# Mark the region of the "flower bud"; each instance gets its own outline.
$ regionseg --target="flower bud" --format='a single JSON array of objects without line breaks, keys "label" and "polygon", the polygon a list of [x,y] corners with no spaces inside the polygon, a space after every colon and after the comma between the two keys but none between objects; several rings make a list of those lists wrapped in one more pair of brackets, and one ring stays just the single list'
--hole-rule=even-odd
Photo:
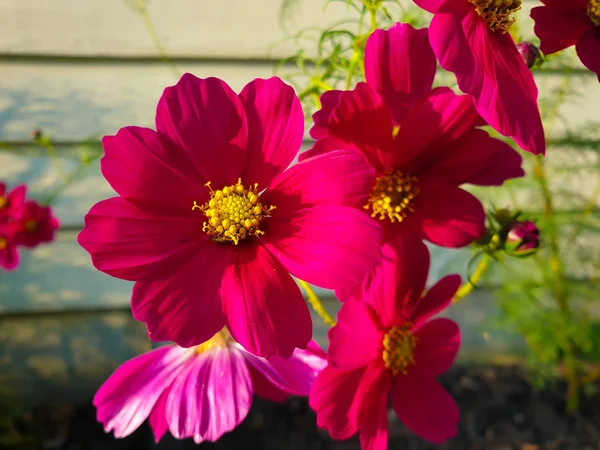
[{"label": "flower bud", "polygon": [[519,52],[527,66],[530,70],[542,57],[540,50],[534,45],[528,42],[524,41],[517,44],[517,48]]},{"label": "flower bud", "polygon": [[523,257],[528,256],[536,251],[540,245],[540,232],[534,222],[530,221],[516,221],[509,227],[506,239],[505,250],[508,255],[518,257]]}]

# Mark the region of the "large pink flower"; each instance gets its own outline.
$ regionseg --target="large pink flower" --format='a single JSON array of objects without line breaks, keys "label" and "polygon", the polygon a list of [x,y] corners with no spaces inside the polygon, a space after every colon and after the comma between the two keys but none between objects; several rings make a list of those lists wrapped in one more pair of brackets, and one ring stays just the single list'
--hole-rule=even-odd
[{"label": "large pink flower", "polygon": [[540,39],[542,52],[546,54],[552,54],[574,45],[581,62],[590,70],[596,73],[600,82],[600,0],[542,0],[543,6],[536,7],[531,10],[531,16],[535,22],[534,32]]},{"label": "large pink flower", "polygon": [[359,431],[362,450],[386,450],[388,438],[387,409],[390,395],[393,408],[402,422],[421,437],[439,444],[456,435],[459,411],[453,399],[436,380],[437,376],[449,369],[453,362],[460,343],[459,329],[453,321],[443,318],[429,319],[434,315],[447,307],[460,284],[460,277],[454,274],[443,278],[423,296],[429,265],[429,252],[421,241],[409,239],[399,245],[384,247],[384,261],[365,281],[362,290],[346,300],[338,314],[338,322],[329,332],[330,343],[328,353],[329,365],[317,377],[310,395],[310,406],[316,411],[318,426],[326,428],[334,439],[347,439]]},{"label": "large pink flower", "polygon": [[244,420],[251,406],[253,394],[271,401],[281,402],[291,395],[308,396],[315,376],[326,364],[325,355],[315,342],[310,342],[307,350],[296,350],[289,360],[274,357],[267,359],[254,356],[233,340],[227,330],[223,329],[208,341],[196,348],[183,348],[176,346],[164,346],[137,357],[121,365],[100,388],[94,398],[93,403],[97,408],[97,417],[107,432],[112,430],[117,438],[128,436],[148,418],[157,443],[168,430],[178,439],[192,437],[196,443],[207,441],[215,441],[225,433],[231,431]]},{"label": "large pink flower", "polygon": [[376,30],[366,43],[365,56],[366,83],[359,83],[353,91],[328,91],[322,95],[322,109],[314,114],[314,125],[310,133],[317,141],[313,149],[301,155],[300,159],[336,151],[340,148],[353,148],[361,152],[378,173],[366,207],[384,226],[384,240],[401,230],[411,232],[438,245],[449,247],[465,246],[485,233],[485,214],[481,203],[472,195],[459,187],[464,183],[480,185],[500,185],[507,179],[522,176],[521,156],[507,144],[491,137],[478,127],[484,124],[468,95],[457,95],[447,88],[431,89],[436,69],[435,57],[430,46],[426,29],[416,30],[411,25],[397,24],[388,31]]},{"label": "large pink flower", "polygon": [[476,108],[489,125],[503,135],[512,137],[523,149],[534,154],[545,154],[545,138],[537,101],[538,92],[533,76],[520,55],[508,30],[513,22],[512,15],[521,5],[521,0],[425,0],[413,0],[417,5],[434,14],[429,30],[429,36],[433,50],[443,68],[455,74],[459,88],[474,98]]},{"label": "large pink flower", "polygon": [[102,140],[105,153],[100,165],[104,176],[120,196],[99,202],[88,213],[78,242],[91,254],[94,267],[115,277],[135,281],[131,306],[136,319],[146,322],[150,338],[156,341],[173,341],[185,348],[202,343],[227,325],[235,339],[253,354],[289,357],[295,348],[305,348],[312,336],[311,316],[301,293],[290,273],[312,284],[330,289],[359,284],[366,273],[381,260],[379,226],[355,206],[365,203],[375,173],[359,154],[351,151],[339,151],[305,160],[285,170],[295,157],[302,143],[304,120],[301,105],[292,88],[277,78],[253,80],[237,96],[224,81],[214,78],[200,79],[186,73],[176,85],[166,89],[158,105],[155,130],[129,126]]}]

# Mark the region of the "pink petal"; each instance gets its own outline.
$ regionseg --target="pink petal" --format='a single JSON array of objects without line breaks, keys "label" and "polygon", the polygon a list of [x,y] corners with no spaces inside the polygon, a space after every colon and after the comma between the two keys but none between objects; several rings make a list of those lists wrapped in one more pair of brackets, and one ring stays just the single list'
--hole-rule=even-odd
[{"label": "pink petal", "polygon": [[209,191],[204,185],[207,181],[195,167],[195,160],[190,153],[178,148],[165,136],[160,135],[151,129],[136,127],[124,127],[114,136],[106,136],[101,140],[105,154],[101,161],[101,169],[104,176],[117,193],[130,202],[150,210],[160,211],[164,214],[188,215],[195,200],[200,204],[208,200]]},{"label": "pink petal", "polygon": [[350,300],[344,303],[338,314],[337,324],[329,330],[328,335],[330,342],[328,350],[329,363],[333,368],[352,369],[368,365],[370,361],[381,358],[381,353],[383,349],[383,337],[382,326],[374,310],[368,304],[354,300]]},{"label": "pink petal", "polygon": [[169,428],[174,437],[180,439],[192,437],[196,443],[218,440],[223,434],[232,430],[241,423],[248,413],[252,402],[252,381],[243,356],[238,351],[218,348],[203,354],[196,355],[188,364],[187,371],[181,374],[174,382],[166,404],[169,420]]},{"label": "pink petal", "polygon": [[248,184],[259,183],[259,190],[268,187],[273,177],[287,168],[293,160],[300,149],[304,133],[304,116],[302,107],[292,87],[287,85],[278,78],[274,77],[269,79],[256,79],[247,84],[241,92],[240,97],[245,109],[248,126],[248,151],[242,175],[242,179]]},{"label": "pink petal", "polygon": [[332,438],[340,440],[349,438],[358,431],[358,417],[360,405],[360,399],[355,394],[366,368],[360,368],[349,371],[327,367],[317,376],[312,388],[309,399],[309,405],[316,413],[318,427],[327,429]]},{"label": "pink petal", "polygon": [[[532,8],[530,15],[535,22],[534,31],[541,43],[540,48],[544,54],[551,54],[562,50],[568,47],[575,45],[583,33],[592,28],[592,24],[585,11],[587,4],[582,11],[572,10],[564,10],[560,7],[554,6],[540,6]],[[572,1],[567,2],[561,1],[560,4],[572,4]]]},{"label": "pink petal", "polygon": [[360,152],[360,151],[356,145],[346,142],[342,139],[332,136],[328,136],[319,139],[313,144],[312,148],[300,154],[297,161],[301,162],[311,157],[334,151],[343,150],[352,150]]},{"label": "pink petal", "polygon": [[375,180],[375,171],[360,153],[350,150],[337,150],[312,158],[306,159],[294,165],[274,179],[270,189],[261,196],[262,203],[277,206],[271,215],[275,218],[282,218],[299,210],[315,206],[350,206],[362,208],[367,202],[370,192]]},{"label": "pink petal", "polygon": [[16,246],[11,244],[12,243],[7,243],[6,247],[0,251],[0,267],[6,270],[10,271],[15,270],[18,266],[20,262],[20,257]]},{"label": "pink petal", "polygon": [[394,167],[401,167],[412,173],[426,171],[428,166],[440,158],[444,158],[447,153],[447,148],[463,138],[467,134],[473,131],[475,127],[481,126],[485,124],[476,110],[471,97],[464,95],[458,95],[446,87],[438,87],[431,91],[427,97],[415,105],[411,110],[409,115],[400,128],[395,140],[397,151],[392,155]]},{"label": "pink petal", "polygon": [[165,341],[172,341],[183,347],[198,345],[208,340],[226,324],[222,308],[220,290],[226,267],[232,262],[232,250],[230,246],[216,244],[206,239],[196,247],[196,254],[172,273],[151,281],[138,282],[134,285],[132,297],[132,311],[135,318],[146,323],[150,339],[158,342]]},{"label": "pink petal", "polygon": [[164,346],[134,358],[124,363],[107,379],[94,396],[93,403],[97,410],[97,418],[104,426],[106,432],[114,430],[115,437],[119,438],[127,436],[137,429],[147,418],[161,395],[181,372],[189,358],[193,355],[193,351],[179,348],[175,346]]},{"label": "pink petal", "polygon": [[287,392],[280,389],[274,385],[262,375],[262,373],[250,365],[248,367],[251,376],[254,394],[263,399],[273,402],[280,403],[285,401],[291,395]]},{"label": "pink petal", "polygon": [[149,423],[153,433],[156,444],[161,440],[168,430],[169,426],[168,422],[166,418],[166,401],[168,396],[170,392],[170,388],[167,388],[161,395],[155,404],[149,417]]},{"label": "pink petal", "polygon": [[[26,194],[27,190],[26,185],[19,185],[14,187],[12,191],[7,195],[7,200],[11,210],[18,209],[22,207],[26,200]],[[0,194],[1,195],[5,195],[4,194]]]},{"label": "pink petal", "polygon": [[189,160],[194,162],[195,169],[203,175],[203,179],[212,182],[213,188],[219,189],[227,185],[235,184],[241,175],[245,163],[248,134],[245,111],[240,99],[225,82],[216,78],[200,79],[186,72],[175,86],[166,88],[157,106],[156,125],[158,132],[169,137],[183,152],[187,152]]},{"label": "pink petal", "polygon": [[537,102],[537,88],[532,75],[522,58],[509,34],[493,33],[488,30],[485,22],[477,13],[471,4],[463,0],[447,0],[440,8],[432,20],[429,33],[432,47],[443,69],[456,73],[459,88],[474,98],[476,108],[489,125],[503,135],[512,137],[524,149],[534,154],[545,153],[545,139]]},{"label": "pink petal", "polygon": [[405,315],[410,322],[417,326],[448,307],[451,303],[454,296],[461,284],[461,277],[455,273],[444,277],[428,290],[425,296],[421,298],[415,296],[412,302],[405,303]]},{"label": "pink petal", "polygon": [[359,148],[371,164],[378,169],[388,168],[387,160],[391,147],[393,132],[393,126],[391,112],[387,104],[374,88],[360,81],[353,90],[341,92],[337,105],[329,117],[327,132],[327,136],[334,136]]},{"label": "pink petal", "polygon": [[526,174],[521,166],[522,162],[522,156],[505,142],[491,137],[483,130],[474,129],[463,136],[463,138],[448,145],[444,148],[440,147],[436,158],[431,160],[429,165],[424,169],[422,176],[434,180],[442,180],[448,183],[458,185],[465,183],[487,186],[499,186],[509,179],[521,177]]},{"label": "pink petal", "polygon": [[435,379],[425,376],[416,370],[409,370],[407,375],[396,377],[391,392],[392,404],[400,420],[409,428],[419,436],[436,444],[441,444],[457,435],[457,425],[459,421],[459,410],[454,400],[448,393]]},{"label": "pink petal", "polygon": [[435,377],[445,372],[452,366],[459,348],[461,339],[460,331],[456,323],[451,320],[444,318],[439,318],[427,322],[417,329],[414,333],[417,343],[414,353],[415,365],[419,371],[431,377]]},{"label": "pink petal", "polygon": [[313,139],[318,139],[326,137],[329,135],[328,127],[330,119],[334,110],[338,104],[342,91],[336,90],[331,90],[323,93],[320,98],[321,105],[321,109],[315,112],[312,117],[314,123],[309,133]]},{"label": "pink petal", "polygon": [[227,320],[227,325],[232,335],[246,350],[258,356],[277,355],[288,359],[296,347],[305,349],[312,336],[312,321],[308,308],[298,287],[287,271],[267,249],[260,244],[236,247],[234,263],[226,270],[222,289],[223,307]]},{"label": "pink petal", "polygon": [[255,369],[263,379],[278,390],[292,395],[303,396],[308,396],[310,392],[314,380],[320,371],[326,367],[327,361],[324,353],[313,340],[307,349],[296,349],[290,358],[286,359],[276,356],[272,356],[267,359],[255,356],[247,352],[239,345],[239,349],[244,355],[249,365]]},{"label": "pink petal", "polygon": [[152,210],[139,208],[119,197],[115,197],[99,202],[90,209],[84,220],[85,226],[78,236],[78,243],[91,254],[93,264],[97,269],[117,278],[133,281],[146,280],[167,275],[191,258],[196,251],[201,241],[206,238],[202,230],[202,214],[189,214],[189,217],[162,214]]},{"label": "pink petal", "polygon": [[443,3],[446,0],[413,0],[415,4],[416,4],[423,9],[431,13],[435,13]]},{"label": "pink petal", "polygon": [[380,239],[381,239],[379,224],[363,212],[353,208],[340,206],[321,206],[297,211],[288,217],[270,221],[268,231],[261,239],[264,244],[291,274],[314,285],[328,289],[348,288],[358,285],[364,277],[381,259]]},{"label": "pink petal", "polygon": [[588,1],[590,0],[571,0],[567,2],[563,0],[541,0],[542,4],[564,11],[587,11]]},{"label": "pink petal", "polygon": [[388,372],[382,369],[381,362],[369,364],[355,396],[361,399],[359,418],[360,441],[362,450],[387,450],[388,438],[388,425],[387,421],[388,399],[390,390],[391,380]]},{"label": "pink petal", "polygon": [[485,231],[485,212],[480,202],[471,194],[453,185],[429,183],[421,183],[416,211],[406,222],[426,239],[437,245],[445,247],[458,248],[465,246],[484,235]]},{"label": "pink petal", "polygon": [[583,65],[591,71],[597,74],[599,82],[600,80],[600,27],[598,27],[589,30],[582,35],[576,46],[577,53]]},{"label": "pink petal", "polygon": [[365,51],[365,76],[368,84],[374,87],[385,99],[391,110],[395,123],[400,124],[408,114],[411,105],[427,95],[431,89],[436,71],[436,59],[430,45],[426,28],[417,30],[409,24],[397,23],[387,31],[381,30],[374,31],[367,41]]}]

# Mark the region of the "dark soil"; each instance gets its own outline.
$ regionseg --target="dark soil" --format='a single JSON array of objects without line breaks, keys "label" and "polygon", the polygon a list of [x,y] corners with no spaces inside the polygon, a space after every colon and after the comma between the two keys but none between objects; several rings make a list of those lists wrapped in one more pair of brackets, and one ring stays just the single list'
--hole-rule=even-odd
[{"label": "dark soil", "polygon": [[[580,414],[576,417],[565,415],[564,386],[560,382],[553,390],[535,391],[518,368],[499,367],[477,368],[462,368],[458,367],[440,379],[458,402],[461,410],[459,437],[441,446],[428,444],[402,426],[394,416],[390,413],[390,450],[460,449],[503,450],[571,449],[582,450],[600,449],[600,393],[583,398]],[[11,416],[0,410],[0,448],[8,450],[42,449],[53,450],[183,450],[187,449],[216,450],[360,450],[357,438],[344,442],[332,441],[325,431],[316,429],[314,414],[307,405],[306,399],[292,399],[284,404],[276,404],[256,399],[247,419],[234,431],[223,436],[219,442],[196,445],[190,440],[178,441],[168,435],[156,446],[147,423],[130,437],[118,440],[104,433],[101,425],[96,422],[94,408],[90,405],[20,412]]]}]

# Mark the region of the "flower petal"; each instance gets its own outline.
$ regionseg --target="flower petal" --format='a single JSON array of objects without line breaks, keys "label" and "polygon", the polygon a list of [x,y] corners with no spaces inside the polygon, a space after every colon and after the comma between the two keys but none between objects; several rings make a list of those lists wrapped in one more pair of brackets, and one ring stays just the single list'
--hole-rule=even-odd
[{"label": "flower petal", "polygon": [[361,403],[359,415],[359,425],[361,448],[363,450],[376,450],[387,449],[388,439],[388,423],[387,418],[388,400],[390,389],[390,381],[389,373],[383,369],[379,361],[368,366],[357,391],[356,396],[361,399]]},{"label": "flower petal", "polygon": [[193,351],[173,346],[164,346],[134,358],[124,363],[107,379],[94,396],[93,403],[97,410],[97,420],[103,424],[106,432],[114,430],[115,437],[121,438],[129,435],[139,427],[148,417],[162,393],[168,388],[174,379],[178,376],[188,363]]},{"label": "flower petal", "polygon": [[248,413],[252,402],[252,381],[243,356],[239,352],[228,349],[216,349],[203,354],[196,355],[194,359],[188,363],[188,370],[175,380],[167,400],[167,408],[169,420],[169,428],[174,437],[180,439],[192,437],[196,443],[218,440],[223,434],[232,430],[241,423]]},{"label": "flower petal", "polygon": [[317,376],[312,388],[309,399],[309,405],[316,413],[318,427],[327,429],[332,438],[338,440],[347,439],[358,431],[358,418],[360,402],[355,392],[367,367],[360,368],[349,371],[327,367]]},{"label": "flower petal", "polygon": [[114,190],[125,199],[139,206],[169,214],[189,213],[194,201],[201,204],[208,200],[209,191],[204,185],[207,181],[195,167],[196,162],[192,155],[177,147],[167,138],[150,129],[138,127],[124,127],[114,136],[106,136],[101,140],[105,153],[101,161],[102,173]]},{"label": "flower petal", "polygon": [[286,84],[277,77],[273,77],[269,79],[256,79],[246,85],[240,93],[240,97],[245,109],[248,126],[248,151],[242,175],[242,179],[249,184],[258,183],[260,190],[268,187],[273,177],[287,168],[294,159],[300,148],[304,133],[304,116],[302,107],[292,87]]},{"label": "flower petal", "polygon": [[94,267],[112,276],[131,281],[147,280],[166,275],[175,270],[196,252],[200,242],[204,237],[202,231],[202,219],[200,215],[178,216],[164,215],[151,210],[139,208],[119,197],[101,201],[92,207],[84,219],[85,226],[78,236],[78,242],[91,256]]},{"label": "flower petal", "polygon": [[271,220],[267,231],[261,240],[264,244],[291,274],[314,285],[328,289],[349,288],[359,285],[364,277],[381,259],[380,241],[381,237],[379,224],[363,212],[353,208],[341,206],[320,206],[300,210],[285,218]]},{"label": "flower petal", "polygon": [[421,298],[415,296],[412,302],[405,303],[405,314],[408,320],[417,326],[448,307],[451,303],[453,298],[461,283],[461,277],[457,274],[452,274],[444,277],[428,290],[425,296]]},{"label": "flower petal", "polygon": [[300,162],[312,157],[334,151],[343,150],[352,150],[360,152],[360,150],[354,144],[345,142],[344,140],[333,136],[326,136],[326,137],[318,139],[311,148],[305,151],[299,155],[298,160]]},{"label": "flower petal", "polygon": [[485,212],[479,200],[469,193],[451,184],[421,183],[416,211],[406,222],[422,236],[426,239],[437,245],[445,247],[458,248],[465,246],[484,235],[485,231]]},{"label": "flower petal", "polygon": [[463,0],[446,0],[432,19],[429,34],[432,47],[443,69],[456,73],[459,88],[474,98],[476,108],[489,125],[503,135],[512,137],[523,149],[534,154],[545,154],[545,138],[537,102],[537,88],[533,76],[520,55],[509,33],[494,33],[489,31],[485,22],[470,3]]},{"label": "flower petal", "polygon": [[175,86],[166,88],[157,106],[156,125],[158,132],[167,136],[183,151],[188,152],[188,160],[193,161],[196,169],[202,174],[204,179],[210,181],[215,189],[236,183],[241,174],[245,163],[248,134],[245,111],[240,99],[223,80],[215,78],[200,79],[186,72]]},{"label": "flower petal", "polygon": [[300,396],[308,396],[315,378],[321,370],[325,368],[327,364],[327,360],[323,351],[314,341],[311,341],[307,349],[296,349],[290,358],[286,359],[276,356],[272,356],[267,359],[255,356],[249,353],[239,346],[240,351],[243,353],[249,365],[255,369],[260,375],[264,379],[271,385],[288,394]]},{"label": "flower petal", "polygon": [[149,417],[149,423],[153,433],[156,444],[159,442],[169,429],[169,425],[166,418],[166,401],[170,391],[170,387],[163,392],[155,404]]},{"label": "flower petal", "polygon": [[576,46],[577,53],[583,65],[591,71],[597,74],[599,82],[600,80],[600,28],[596,28],[588,31],[582,35]]},{"label": "flower petal", "polygon": [[231,264],[233,255],[229,246],[221,245],[205,240],[195,248],[196,253],[192,258],[170,274],[155,280],[138,282],[134,285],[132,297],[132,311],[135,318],[146,323],[150,339],[158,342],[165,341],[172,341],[183,347],[198,345],[208,340],[225,325],[225,318],[223,314],[220,290],[226,267]]},{"label": "flower petal", "polygon": [[342,91],[336,90],[325,91],[320,98],[321,108],[312,115],[313,125],[309,133],[313,139],[319,139],[329,136],[328,128],[329,122],[334,110],[338,104]]},{"label": "flower petal", "polygon": [[350,150],[337,150],[312,158],[306,159],[294,165],[274,179],[270,189],[261,196],[262,203],[277,206],[272,215],[276,218],[281,218],[304,208],[316,206],[346,206],[361,207],[366,204],[375,179],[375,171],[360,153]]},{"label": "flower petal", "polygon": [[456,185],[467,183],[486,186],[499,186],[509,179],[521,177],[526,174],[521,166],[522,162],[522,156],[505,142],[491,137],[483,130],[474,129],[458,140],[438,150],[437,157],[432,159],[427,167],[423,169],[423,175],[429,179],[442,181]]},{"label": "flower petal", "polygon": [[[592,24],[585,12],[585,8],[583,11],[571,10],[564,10],[558,5],[540,6],[532,8],[530,15],[535,22],[534,28],[534,32],[540,40],[540,48],[544,54],[551,54],[563,50],[568,47],[575,45],[581,36],[588,30],[592,28]],[[575,3],[561,1],[561,4]]]},{"label": "flower petal", "polygon": [[431,13],[435,13],[439,8],[441,5],[445,0],[413,0],[415,4],[416,4],[423,9]]},{"label": "flower petal", "polygon": [[18,266],[20,262],[20,257],[18,251],[17,246],[11,243],[7,243],[5,247],[0,251],[0,267],[6,270],[10,271],[15,270]]},{"label": "flower petal", "polygon": [[250,365],[247,365],[251,376],[254,394],[262,399],[278,403],[284,402],[290,395],[288,392],[280,389],[271,383],[261,372]]},{"label": "flower petal", "polygon": [[308,308],[298,287],[286,270],[264,246],[258,244],[245,246],[241,245],[235,248],[235,261],[226,271],[222,290],[224,311],[227,318],[227,325],[233,337],[249,352],[262,357],[274,355],[289,359],[295,348],[306,348],[312,336],[312,321]]},{"label": "flower petal", "polygon": [[374,87],[386,101],[390,108],[395,123],[399,124],[404,120],[410,110],[410,106],[428,94],[432,86],[436,71],[436,59],[430,45],[426,28],[416,30],[412,25],[397,23],[387,31],[377,30],[372,33],[367,41],[365,51],[365,76],[368,84]]},{"label": "flower petal", "polygon": [[382,326],[379,319],[371,306],[366,303],[351,300],[344,303],[338,314],[338,319],[336,325],[328,331],[329,342],[328,355],[330,365],[335,368],[352,369],[368,365],[370,361],[380,358],[383,347],[383,334],[381,330]]},{"label": "flower petal", "polygon": [[391,391],[392,405],[400,420],[415,433],[425,439],[437,444],[441,444],[457,435],[457,426],[459,419],[459,410],[453,398],[448,393],[435,379],[425,376],[416,370],[409,370],[406,375],[396,377]]},{"label": "flower petal", "polygon": [[417,342],[414,352],[414,357],[415,365],[419,371],[428,375],[428,376],[435,377],[445,372],[452,366],[459,348],[461,339],[460,331],[457,324],[451,320],[444,318],[439,318],[427,322],[413,332]]}]

